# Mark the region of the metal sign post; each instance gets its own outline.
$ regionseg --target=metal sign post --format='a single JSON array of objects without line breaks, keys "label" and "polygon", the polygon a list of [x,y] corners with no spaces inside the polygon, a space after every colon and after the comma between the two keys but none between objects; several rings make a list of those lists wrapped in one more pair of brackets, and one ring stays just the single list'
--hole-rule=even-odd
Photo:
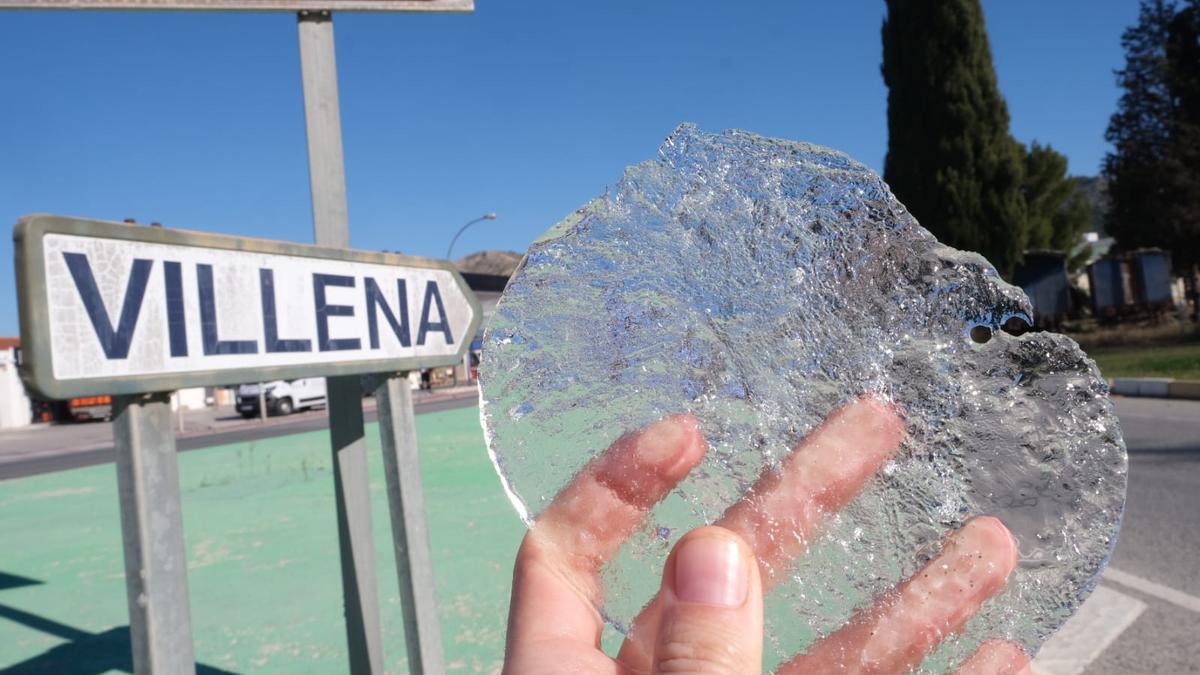
[{"label": "metal sign post", "polygon": [[116,449],[134,672],[195,673],[180,498],[169,393],[183,387],[260,382],[260,413],[265,415],[264,381],[326,375],[346,625],[352,674],[383,672],[382,636],[373,546],[360,375],[387,373],[378,390],[384,458],[410,669],[416,675],[444,673],[411,400],[405,370],[458,363],[478,327],[481,308],[456,269],[447,263],[350,250],[331,11],[472,11],[474,0],[0,0],[0,9],[188,9],[297,11],[316,247],[51,216],[22,218],[14,230],[22,342],[28,346],[21,368],[25,383],[49,399],[101,394],[114,395]]},{"label": "metal sign post", "polygon": [[[381,673],[383,669],[382,638],[375,567],[360,378],[332,377],[327,379],[330,434],[332,448],[346,625],[351,673]],[[349,248],[349,236],[332,18],[328,12],[300,12],[298,25],[315,238],[318,245]]]},{"label": "metal sign post", "polygon": [[[434,584],[415,437],[412,402],[407,378],[389,377],[377,391],[384,461],[410,669],[414,675],[444,673],[440,633],[433,594]],[[342,377],[328,379],[330,420],[347,631],[353,673],[381,673],[383,660],[361,399],[360,379]],[[332,17],[328,12],[299,12],[299,37],[308,142],[315,237],[320,245],[350,247]]]},{"label": "metal sign post", "polygon": [[187,581],[187,560],[184,543],[175,443],[169,394],[114,396],[114,447],[116,458],[133,662],[137,673],[195,673]]},{"label": "metal sign post", "polygon": [[436,610],[435,583],[428,539],[428,532],[410,382],[405,373],[388,377],[375,391],[379,414],[379,422],[402,610],[410,671],[412,675],[439,675],[445,672],[440,630]]},{"label": "metal sign post", "polygon": [[448,263],[400,256],[52,216],[33,216],[20,220],[14,232],[23,351],[22,376],[31,388],[52,399],[108,393],[116,396],[116,438],[135,672],[190,672],[191,650],[182,523],[169,394],[145,394],[189,387],[329,375],[328,395],[347,628],[352,672],[380,672],[383,659],[361,402],[361,375],[387,372],[390,380],[380,393],[384,456],[412,672],[441,673],[441,653],[433,601],[433,582],[407,380],[394,375],[407,369],[457,364],[479,325],[481,310],[463,279]]}]

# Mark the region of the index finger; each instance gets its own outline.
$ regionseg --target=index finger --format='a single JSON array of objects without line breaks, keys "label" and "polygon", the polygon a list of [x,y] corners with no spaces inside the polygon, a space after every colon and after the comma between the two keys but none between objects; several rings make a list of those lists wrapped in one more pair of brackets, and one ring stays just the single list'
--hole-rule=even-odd
[{"label": "index finger", "polygon": [[571,584],[592,602],[600,600],[599,570],[616,553],[627,538],[641,525],[650,509],[668,494],[703,458],[706,446],[695,418],[689,415],[673,415],[660,420],[642,430],[624,435],[612,444],[609,449],[586,465],[537,519],[530,534]]}]

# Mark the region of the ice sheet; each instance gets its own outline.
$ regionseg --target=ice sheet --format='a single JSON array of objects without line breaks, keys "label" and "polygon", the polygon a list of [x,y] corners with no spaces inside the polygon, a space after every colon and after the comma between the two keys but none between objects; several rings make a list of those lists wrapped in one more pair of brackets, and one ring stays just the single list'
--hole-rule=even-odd
[{"label": "ice sheet", "polygon": [[621,631],[657,588],[666,554],[684,532],[715,520],[834,408],[868,391],[890,398],[905,408],[908,437],[900,453],[846,511],[835,517],[767,599],[768,665],[786,658],[843,623],[851,612],[914,571],[937,550],[943,537],[975,514],[997,514],[1020,540],[1021,562],[1006,591],[925,661],[923,671],[942,672],[958,664],[984,638],[1006,636],[1034,650],[1086,598],[1115,545],[1125,496],[1126,456],[1119,425],[1098,370],[1071,339],[1046,332],[1024,332],[1031,309],[1022,291],[1004,282],[982,256],[945,247],[915,221],[874,172],[840,152],[811,144],[766,138],[738,130],[711,135],[684,124],[660,148],[658,158],[632,166],[615,186],[554,227],[533,246],[511,282],[487,331],[481,369],[483,417],[490,453],[520,515],[530,523],[580,467],[620,435],[671,413],[690,412],[700,419],[710,450],[703,463],[662,503],[603,573],[608,589],[602,612]]}]

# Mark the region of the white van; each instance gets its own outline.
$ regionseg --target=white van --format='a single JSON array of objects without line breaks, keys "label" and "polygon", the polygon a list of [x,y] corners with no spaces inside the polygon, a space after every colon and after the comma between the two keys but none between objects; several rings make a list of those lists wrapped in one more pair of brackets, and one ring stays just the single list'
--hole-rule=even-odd
[{"label": "white van", "polygon": [[[305,378],[293,380],[280,380],[264,383],[265,400],[268,414],[287,415],[295,411],[318,407],[324,407],[326,403],[326,378]],[[248,418],[259,416],[259,384],[243,384],[237,388],[236,409],[242,416]]]}]

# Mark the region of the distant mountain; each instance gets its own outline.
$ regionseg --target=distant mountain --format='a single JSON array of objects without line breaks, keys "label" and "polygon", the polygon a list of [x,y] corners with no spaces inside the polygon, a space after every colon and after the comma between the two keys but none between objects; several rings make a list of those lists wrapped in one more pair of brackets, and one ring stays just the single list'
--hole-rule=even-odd
[{"label": "distant mountain", "polygon": [[511,276],[523,258],[523,254],[510,251],[498,251],[490,250],[471,254],[456,261],[455,264],[461,272],[466,272],[507,276]]},{"label": "distant mountain", "polygon": [[1104,225],[1105,216],[1109,208],[1109,203],[1107,179],[1102,176],[1077,176],[1072,178],[1084,192],[1092,208],[1092,223],[1088,230],[1098,233],[1101,238],[1107,235]]}]

